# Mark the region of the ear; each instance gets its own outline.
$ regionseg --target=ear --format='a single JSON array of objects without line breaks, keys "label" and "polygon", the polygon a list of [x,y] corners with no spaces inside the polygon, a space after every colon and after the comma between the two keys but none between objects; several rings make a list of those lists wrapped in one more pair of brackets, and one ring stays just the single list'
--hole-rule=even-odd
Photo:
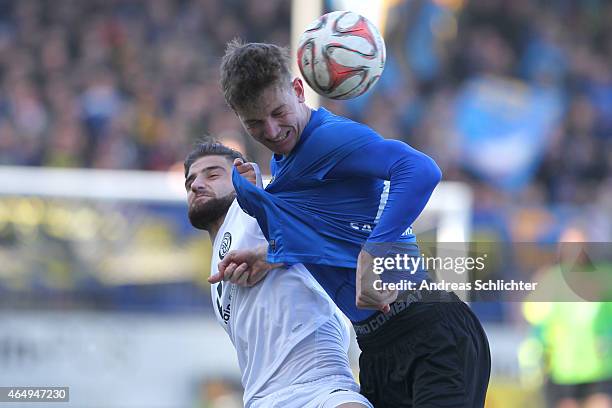
[{"label": "ear", "polygon": [[305,101],[305,95],[304,86],[302,81],[300,78],[296,77],[293,81],[292,83],[292,87],[300,103],[304,103]]}]

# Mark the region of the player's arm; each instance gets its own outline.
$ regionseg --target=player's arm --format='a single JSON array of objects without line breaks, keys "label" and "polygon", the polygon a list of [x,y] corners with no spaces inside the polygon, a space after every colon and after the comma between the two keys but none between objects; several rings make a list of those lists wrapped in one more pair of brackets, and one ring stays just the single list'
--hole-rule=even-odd
[{"label": "player's arm", "polygon": [[396,242],[409,226],[410,227],[423,210],[434,189],[441,179],[440,169],[432,159],[423,153],[400,141],[380,139],[353,152],[341,161],[328,173],[328,177],[335,178],[360,177],[372,177],[390,181],[390,189],[386,205],[376,226],[368,239],[366,243],[385,243]]},{"label": "player's arm", "polygon": [[372,256],[379,244],[397,242],[404,231],[413,223],[423,210],[435,187],[441,179],[441,172],[435,162],[425,154],[400,141],[380,139],[352,152],[337,164],[327,176],[333,178],[356,177],[373,177],[390,181],[390,189],[386,205],[377,224],[360,253],[357,270],[357,303],[359,307],[388,310],[388,301],[393,298],[389,293],[376,291],[372,286],[373,274],[371,270]]},{"label": "player's arm", "polygon": [[208,278],[209,283],[216,283],[222,281],[228,281],[243,286],[253,286],[263,279],[270,270],[281,266],[284,264],[271,264],[266,261],[268,246],[269,245],[265,244],[253,249],[245,250],[237,250],[229,252],[218,265],[218,273]]}]

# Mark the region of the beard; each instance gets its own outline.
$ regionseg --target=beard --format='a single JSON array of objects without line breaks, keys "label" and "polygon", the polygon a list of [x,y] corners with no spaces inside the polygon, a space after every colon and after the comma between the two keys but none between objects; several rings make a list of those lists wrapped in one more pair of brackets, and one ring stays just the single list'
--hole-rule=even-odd
[{"label": "beard", "polygon": [[212,198],[203,203],[196,202],[189,206],[188,215],[191,224],[196,228],[204,230],[207,230],[210,225],[225,215],[237,195],[234,191],[225,196],[217,198]]}]

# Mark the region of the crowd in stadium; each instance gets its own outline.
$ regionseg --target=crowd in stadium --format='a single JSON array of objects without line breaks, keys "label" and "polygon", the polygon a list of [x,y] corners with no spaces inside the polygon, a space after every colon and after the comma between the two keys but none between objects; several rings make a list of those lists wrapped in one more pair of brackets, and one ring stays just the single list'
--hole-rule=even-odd
[{"label": "crowd in stadium", "polygon": [[[132,0],[43,2],[22,0],[0,2],[0,160],[1,164],[163,170],[181,161],[191,142],[206,131],[224,138],[242,139],[241,126],[224,103],[218,87],[218,65],[225,42],[237,35],[249,40],[289,44],[289,2],[279,0],[262,2],[224,2],[186,0],[145,2]],[[527,170],[529,181],[509,190],[531,202],[584,204],[595,201],[609,183],[612,124],[612,44],[612,6],[602,1],[512,2],[479,0],[466,3],[465,7],[456,11],[426,0],[399,4],[386,21],[386,33],[389,58],[386,72],[374,93],[349,103],[328,101],[323,104],[368,124],[387,137],[403,139],[434,157],[443,169],[445,180],[468,180],[478,187],[486,176],[486,167],[475,170],[464,162],[465,140],[461,139],[455,126],[461,91],[466,83],[477,77],[513,78],[517,87],[545,89],[558,100],[558,113],[547,129],[534,136],[543,139],[541,152],[520,152],[538,157]],[[251,159],[266,162],[265,152],[245,140]],[[503,187],[483,193],[493,201]]]},{"label": "crowd in stadium", "polygon": [[[239,3],[208,1],[70,1],[44,2],[27,0],[0,2],[0,164],[164,170],[182,159],[194,139],[206,132],[217,134],[240,130],[238,123],[225,106],[218,85],[218,67],[225,43],[237,35],[247,38],[264,38],[286,44],[288,40],[289,15],[288,2],[276,1]],[[287,22],[278,26],[277,21]]]}]

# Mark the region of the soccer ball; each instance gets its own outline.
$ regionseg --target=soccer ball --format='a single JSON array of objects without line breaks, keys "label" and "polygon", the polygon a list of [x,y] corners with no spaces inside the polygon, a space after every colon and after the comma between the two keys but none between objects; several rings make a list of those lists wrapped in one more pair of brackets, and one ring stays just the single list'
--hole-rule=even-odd
[{"label": "soccer ball", "polygon": [[386,56],[385,44],[381,35],[374,25],[364,17],[356,13],[348,11],[335,11],[322,16],[308,26],[300,38],[297,53],[298,65],[301,73],[308,84],[314,91],[323,96],[334,99],[350,99],[363,94],[377,82],[381,75],[384,68]]}]

